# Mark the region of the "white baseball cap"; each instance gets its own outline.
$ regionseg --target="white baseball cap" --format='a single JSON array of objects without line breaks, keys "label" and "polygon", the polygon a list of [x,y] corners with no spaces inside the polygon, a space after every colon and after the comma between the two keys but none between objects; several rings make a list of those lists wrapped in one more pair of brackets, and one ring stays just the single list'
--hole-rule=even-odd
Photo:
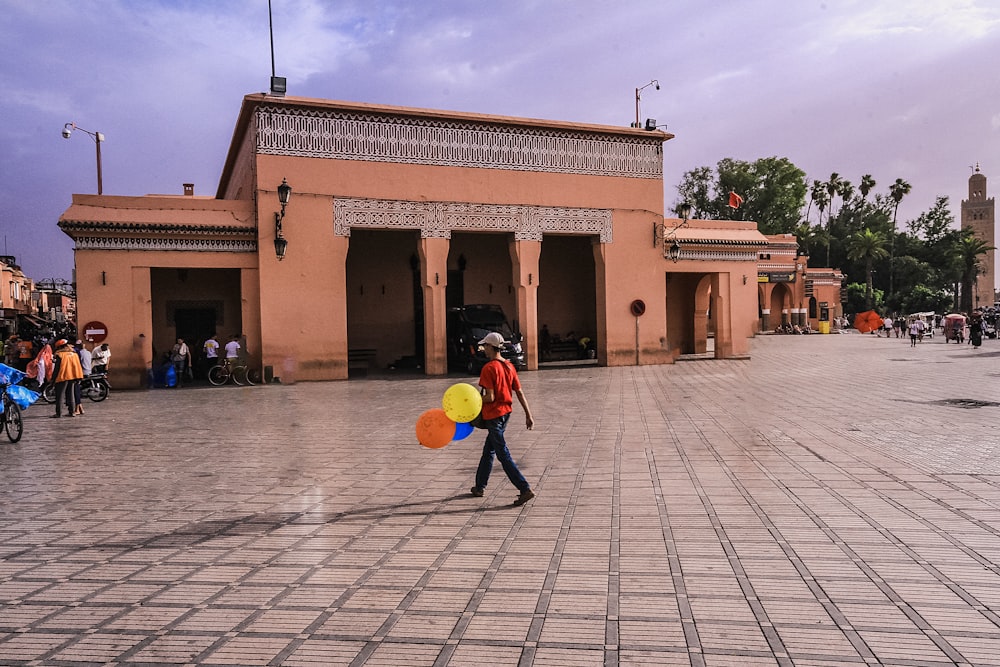
[{"label": "white baseball cap", "polygon": [[482,340],[479,341],[479,345],[488,345],[499,349],[503,347],[505,342],[503,336],[496,332],[491,332],[485,336]]}]

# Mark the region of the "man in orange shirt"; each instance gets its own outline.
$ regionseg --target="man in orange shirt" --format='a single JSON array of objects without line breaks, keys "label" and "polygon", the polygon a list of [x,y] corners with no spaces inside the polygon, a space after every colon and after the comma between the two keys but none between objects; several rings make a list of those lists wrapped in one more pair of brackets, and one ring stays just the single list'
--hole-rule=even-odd
[{"label": "man in orange shirt", "polygon": [[504,432],[512,410],[512,397],[516,395],[525,413],[526,425],[530,431],[533,427],[533,419],[514,366],[502,357],[504,342],[503,335],[493,331],[479,342],[489,360],[482,369],[479,384],[482,388],[483,398],[482,416],[488,431],[481,458],[476,475],[476,486],[470,490],[474,497],[483,497],[491,473],[494,456],[499,460],[507,476],[520,492],[513,505],[522,505],[536,496],[512,458],[504,438]]}]

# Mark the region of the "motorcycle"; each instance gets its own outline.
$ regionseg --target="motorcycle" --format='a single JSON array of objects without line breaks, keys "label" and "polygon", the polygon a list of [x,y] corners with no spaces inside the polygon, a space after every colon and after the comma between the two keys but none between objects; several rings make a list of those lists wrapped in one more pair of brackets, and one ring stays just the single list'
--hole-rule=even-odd
[{"label": "motorcycle", "polygon": [[[107,379],[107,373],[98,373],[87,376],[81,380],[81,396],[89,399],[94,402],[99,402],[105,400],[108,396],[110,392],[110,385]],[[55,388],[54,383],[48,383],[40,393],[42,397],[47,403],[51,404],[55,403]]]}]

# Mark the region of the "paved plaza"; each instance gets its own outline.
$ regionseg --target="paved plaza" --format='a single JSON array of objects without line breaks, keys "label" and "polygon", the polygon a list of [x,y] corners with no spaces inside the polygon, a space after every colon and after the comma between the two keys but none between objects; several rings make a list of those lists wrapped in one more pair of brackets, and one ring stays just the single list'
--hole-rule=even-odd
[{"label": "paved plaza", "polygon": [[538,496],[523,507],[510,506],[517,493],[497,466],[484,498],[470,497],[483,431],[435,451],[417,445],[413,424],[452,384],[469,378],[378,375],[345,382],[118,392],[77,418],[49,419],[53,407],[37,404],[25,413],[25,438],[14,446],[0,439],[0,665],[564,666],[667,665],[1000,665],[1000,342],[989,340],[978,350],[933,338],[911,349],[908,341],[855,335],[760,336],[751,343],[751,360],[683,361],[671,366],[556,368],[521,374],[537,425],[528,432],[518,405],[507,433],[511,449]]}]

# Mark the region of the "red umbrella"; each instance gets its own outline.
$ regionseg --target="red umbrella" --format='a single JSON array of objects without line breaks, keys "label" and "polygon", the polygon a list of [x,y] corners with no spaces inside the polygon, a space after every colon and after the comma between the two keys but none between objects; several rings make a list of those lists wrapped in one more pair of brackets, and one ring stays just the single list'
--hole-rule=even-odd
[{"label": "red umbrella", "polygon": [[860,333],[868,333],[872,331],[880,329],[883,325],[883,321],[876,311],[870,310],[859,314],[855,317],[853,325]]}]

